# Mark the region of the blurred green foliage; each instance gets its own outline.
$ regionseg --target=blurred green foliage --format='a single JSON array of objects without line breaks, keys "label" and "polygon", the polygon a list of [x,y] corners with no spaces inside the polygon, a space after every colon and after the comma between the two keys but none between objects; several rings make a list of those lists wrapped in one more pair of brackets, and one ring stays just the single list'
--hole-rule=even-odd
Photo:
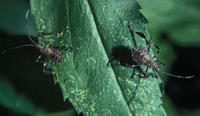
[{"label": "blurred green foliage", "polygon": [[0,20],[0,24],[1,30],[2,30],[8,33],[13,34],[20,35],[24,35],[25,33],[25,20],[24,15],[28,6],[28,4],[24,1],[26,0],[1,0],[0,3],[0,13],[1,17]]},{"label": "blurred green foliage", "polygon": [[138,0],[139,3],[142,7],[142,12],[148,20],[150,22],[149,25],[150,32],[153,33],[153,38],[157,38],[160,33],[164,32],[168,34],[170,36],[169,39],[176,44],[182,46],[200,46],[200,40],[198,34],[199,36],[200,30],[200,4],[199,0],[151,0],[150,4],[148,0]]},{"label": "blurred green foliage", "polygon": [[39,113],[43,113],[44,111],[43,109],[39,109],[35,106],[34,105],[30,100],[23,95],[21,95],[15,90],[14,90],[13,86],[10,85],[8,81],[5,80],[5,76],[4,78],[1,74],[0,77],[0,104],[13,110],[17,112],[23,113],[31,115]]},{"label": "blurred green foliage", "polygon": [[[25,27],[26,21],[24,17],[24,15],[29,7],[28,0],[1,0],[0,3],[0,16],[1,14],[0,23],[0,27],[1,31],[14,35],[26,35]],[[37,31],[34,19],[32,16],[29,16],[29,30],[32,36],[36,36],[38,34]]]}]

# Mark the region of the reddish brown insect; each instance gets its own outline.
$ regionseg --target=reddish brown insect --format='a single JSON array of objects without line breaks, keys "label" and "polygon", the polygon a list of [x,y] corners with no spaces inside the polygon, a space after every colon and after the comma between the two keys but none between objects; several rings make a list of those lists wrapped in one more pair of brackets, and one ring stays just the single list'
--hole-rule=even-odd
[{"label": "reddish brown insect", "polygon": [[[62,52],[56,49],[61,48],[68,49],[72,50],[72,47],[67,46],[59,47],[49,48],[49,46],[45,46],[37,44],[31,37],[29,32],[28,21],[29,10],[28,8],[26,15],[26,31],[28,35],[29,40],[33,43],[31,44],[27,44],[11,48],[2,52],[3,53],[4,53],[13,49],[25,47],[30,46],[34,47],[40,50],[41,54],[37,59],[36,62],[38,62],[41,57],[44,56],[46,57],[44,62],[43,63],[43,72],[48,75],[52,73],[51,72],[50,70],[47,70],[46,65],[47,61],[49,61],[53,64],[58,64],[63,61],[63,59],[64,57]],[[53,35],[49,35],[52,37],[56,34],[51,34]]]}]

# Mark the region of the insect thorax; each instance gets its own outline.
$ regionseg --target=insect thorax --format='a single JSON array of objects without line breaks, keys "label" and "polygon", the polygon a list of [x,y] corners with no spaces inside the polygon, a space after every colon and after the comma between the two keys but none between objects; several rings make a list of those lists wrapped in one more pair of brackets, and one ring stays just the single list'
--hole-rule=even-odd
[{"label": "insect thorax", "polygon": [[134,47],[132,51],[132,57],[133,61],[137,63],[138,64],[145,65],[149,67],[158,71],[160,71],[160,70],[157,64],[150,55],[148,51],[145,47],[139,46],[138,47]]},{"label": "insect thorax", "polygon": [[51,48],[50,48],[46,46],[38,46],[39,49],[42,54],[46,55],[48,59],[49,59],[51,63],[56,64],[60,63],[63,59],[63,55],[62,52],[61,52],[58,50]]},{"label": "insect thorax", "polygon": [[139,46],[138,47],[134,47],[132,51],[132,57],[133,61],[137,63],[138,64],[142,64],[147,65],[149,61],[150,63],[151,59],[151,58],[148,51],[145,47]]},{"label": "insect thorax", "polygon": [[38,45],[40,46],[37,46],[41,53],[47,56],[48,56],[49,50],[49,49],[51,49],[46,46]]}]

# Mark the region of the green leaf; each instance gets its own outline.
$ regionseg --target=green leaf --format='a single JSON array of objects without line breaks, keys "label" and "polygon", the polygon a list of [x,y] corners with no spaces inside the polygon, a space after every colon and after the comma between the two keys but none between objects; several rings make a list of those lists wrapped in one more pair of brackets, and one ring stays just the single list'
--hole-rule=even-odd
[{"label": "green leaf", "polygon": [[157,33],[157,35],[161,32],[165,32],[170,35],[169,39],[176,44],[184,46],[199,46],[200,44],[199,34],[200,32],[200,15],[199,13],[200,9],[199,4],[200,4],[198,0],[189,1],[187,0],[163,0],[165,1],[159,0],[152,0],[149,4],[149,0],[138,0],[139,4],[143,7],[142,12],[147,18],[148,19],[150,23],[149,25],[150,29],[153,33]]},{"label": "green leaf", "polygon": [[9,84],[9,82],[5,80],[3,76],[0,76],[0,104],[3,106],[13,110],[17,112],[23,113],[26,114],[31,115],[44,112],[44,110],[42,109],[36,108],[32,102],[27,98],[23,95],[20,94],[15,91],[17,90],[14,90],[13,86]]},{"label": "green leaf", "polygon": [[[39,33],[40,32],[48,33],[63,32],[54,38],[47,37],[39,38],[40,43],[44,43],[53,46],[65,46],[67,45],[73,47],[74,52],[70,52],[66,50],[62,50],[64,56],[64,60],[60,64],[56,65],[49,64],[53,71],[55,82],[59,84],[62,90],[64,100],[68,98],[75,108],[78,113],[82,112],[86,116],[131,116],[135,115],[137,116],[146,115],[163,116],[166,114],[161,104],[160,108],[161,99],[161,95],[159,87],[160,80],[153,77],[149,77],[141,80],[138,76],[131,78],[133,71],[133,69],[119,65],[119,62],[112,62],[112,66],[106,66],[109,60],[112,56],[113,49],[117,47],[126,47],[130,49],[133,47],[133,42],[127,26],[130,25],[136,31],[143,32],[149,38],[148,30],[145,25],[147,22],[143,15],[139,11],[139,7],[135,0],[112,0],[108,1],[90,0],[58,0],[60,1],[51,0],[47,1],[43,0],[31,0],[31,11],[35,19]],[[135,39],[139,45],[145,46],[145,41],[135,34]],[[135,71],[140,74],[142,72]]]}]

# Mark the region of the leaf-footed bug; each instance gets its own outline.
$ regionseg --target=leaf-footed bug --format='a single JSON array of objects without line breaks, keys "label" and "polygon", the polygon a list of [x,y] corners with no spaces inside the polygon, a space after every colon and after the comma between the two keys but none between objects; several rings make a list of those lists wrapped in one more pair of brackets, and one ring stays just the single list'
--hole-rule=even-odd
[{"label": "leaf-footed bug", "polygon": [[[73,48],[68,46],[57,47],[51,48],[50,48],[48,44],[47,46],[41,45],[39,44],[34,41],[33,40],[30,35],[29,31],[28,22],[29,8],[26,13],[26,32],[28,35],[28,37],[32,44],[28,44],[22,45],[16,47],[10,48],[1,52],[2,54],[11,50],[24,47],[28,47],[29,46],[37,48],[39,51],[40,49],[41,55],[37,58],[36,62],[38,62],[41,57],[44,56],[45,56],[45,61],[43,63],[43,71],[46,75],[50,75],[51,74],[51,70],[47,70],[46,65],[48,60],[49,61],[53,64],[58,64],[63,61],[63,59],[64,57],[62,52],[56,49],[62,48],[60,49],[70,49],[68,50],[73,51]],[[49,36],[53,37],[55,35],[53,34]]]},{"label": "leaf-footed bug", "polygon": [[[135,67],[142,66],[142,65],[147,67],[144,73],[144,78],[150,76],[150,75],[155,76],[158,78],[157,72],[160,76],[162,74],[160,73],[165,74],[172,77],[181,78],[192,78],[195,76],[181,76],[172,74],[162,71],[159,67],[156,62],[159,62],[153,59],[158,55],[158,54],[160,50],[158,46],[154,45],[154,47],[158,50],[154,56],[152,58],[150,54],[151,42],[151,38],[149,41],[143,33],[139,32],[135,32],[131,29],[130,25],[128,25],[128,28],[131,34],[132,38],[133,39],[134,37],[134,33],[135,33],[145,40],[147,47],[148,48],[141,46],[137,46],[135,41],[133,40],[134,42],[135,46],[132,50],[132,55],[131,55],[133,62],[134,62],[138,65],[132,65],[129,67]],[[148,69],[150,68],[152,69],[154,73],[148,73]],[[164,96],[164,81],[163,84],[163,89],[162,91],[163,95],[162,99],[165,99],[163,98]],[[163,100],[162,100],[159,106],[161,105]]]},{"label": "leaf-footed bug", "polygon": [[[146,36],[143,33],[139,32],[135,32],[137,34],[142,38],[146,40],[145,41],[147,46],[147,48],[142,46],[138,46],[134,45],[136,46],[132,49],[132,59],[136,64],[137,62],[137,65],[133,65],[130,67],[135,67],[144,65],[147,66],[146,72],[149,69],[147,68],[151,68],[155,74],[158,73],[160,74],[161,73],[165,74],[172,77],[183,78],[191,78],[195,76],[180,76],[168,73],[161,70],[160,69],[156,62],[158,61],[154,61],[154,59],[158,54],[159,52],[159,47],[155,45],[155,49],[156,47],[158,50],[156,54],[152,57],[151,58],[150,52],[151,44],[151,40],[147,40]],[[134,37],[134,31],[130,28],[130,25],[128,25],[128,27],[132,37]],[[157,74],[156,76],[158,77]]]}]

